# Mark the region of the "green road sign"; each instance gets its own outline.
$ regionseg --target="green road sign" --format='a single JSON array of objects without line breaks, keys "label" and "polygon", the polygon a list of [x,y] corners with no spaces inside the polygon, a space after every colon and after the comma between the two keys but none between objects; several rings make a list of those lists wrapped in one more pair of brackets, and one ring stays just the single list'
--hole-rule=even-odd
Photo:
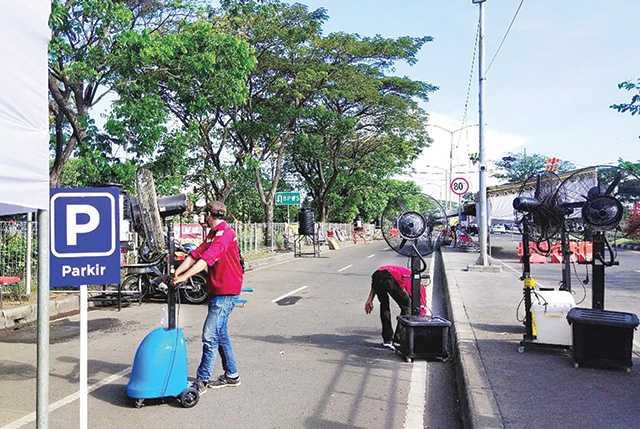
[{"label": "green road sign", "polygon": [[296,205],[300,205],[301,201],[301,196],[300,192],[277,192],[275,195],[275,204],[278,205],[283,206]]}]

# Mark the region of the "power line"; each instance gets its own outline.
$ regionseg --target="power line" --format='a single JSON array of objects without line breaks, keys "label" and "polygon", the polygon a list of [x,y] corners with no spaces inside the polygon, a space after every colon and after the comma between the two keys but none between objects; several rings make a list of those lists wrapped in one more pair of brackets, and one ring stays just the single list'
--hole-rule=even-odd
[{"label": "power line", "polygon": [[506,39],[507,38],[512,27],[525,0],[521,0],[516,11],[497,49],[489,63],[489,64],[485,71],[485,78],[488,73],[494,61],[500,52],[503,45]]},{"label": "power line", "polygon": [[474,42],[474,47],[469,75],[467,86],[467,90],[465,100],[463,118],[462,116],[461,128],[465,125],[467,117],[468,110],[471,90],[473,79],[473,75],[475,67],[475,63],[477,54],[478,43],[479,33],[479,25],[477,29]]}]

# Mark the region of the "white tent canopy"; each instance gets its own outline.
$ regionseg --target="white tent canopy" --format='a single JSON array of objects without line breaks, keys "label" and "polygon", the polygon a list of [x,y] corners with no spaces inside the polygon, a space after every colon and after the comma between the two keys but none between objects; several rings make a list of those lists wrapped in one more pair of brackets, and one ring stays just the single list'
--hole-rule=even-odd
[{"label": "white tent canopy", "polygon": [[48,45],[50,34],[48,23],[50,8],[50,0],[3,0],[0,17],[0,58],[3,64],[0,70],[0,216],[31,211],[38,209],[48,209],[49,195],[49,176],[48,172],[49,144],[48,119]]}]

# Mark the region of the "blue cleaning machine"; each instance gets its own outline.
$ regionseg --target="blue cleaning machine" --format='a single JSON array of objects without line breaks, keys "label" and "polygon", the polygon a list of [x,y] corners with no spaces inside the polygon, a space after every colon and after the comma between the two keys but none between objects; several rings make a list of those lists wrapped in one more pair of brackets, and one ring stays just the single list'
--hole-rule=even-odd
[{"label": "blue cleaning machine", "polygon": [[[177,291],[173,286],[172,272],[168,269],[168,328],[161,327],[154,330],[147,335],[140,344],[136,353],[127,389],[127,394],[136,408],[143,407],[145,399],[154,399],[172,397],[176,398],[183,407],[190,408],[196,405],[199,399],[199,391],[188,382],[188,367],[186,343],[183,329],[176,327],[176,295]],[[173,267],[173,230],[171,222],[167,220],[167,237],[169,238],[168,267]]]}]

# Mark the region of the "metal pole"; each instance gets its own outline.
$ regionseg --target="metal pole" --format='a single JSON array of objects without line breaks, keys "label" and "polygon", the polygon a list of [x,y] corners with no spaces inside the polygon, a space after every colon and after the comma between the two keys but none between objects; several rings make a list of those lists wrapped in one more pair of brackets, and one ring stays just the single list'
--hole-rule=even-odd
[{"label": "metal pole", "polygon": [[484,142],[484,114],[483,109],[484,99],[483,86],[485,78],[484,75],[484,32],[483,28],[484,20],[483,6],[484,2],[479,2],[479,34],[478,59],[479,81],[479,194],[480,212],[478,217],[479,225],[480,257],[477,264],[484,266],[488,266],[487,243],[487,220],[488,216],[486,188],[486,162]]},{"label": "metal pole", "polygon": [[48,429],[49,389],[49,214],[47,210],[38,210],[38,263],[37,328],[37,397],[36,420],[38,429]]},{"label": "metal pole", "polygon": [[79,398],[80,404],[79,417],[80,429],[88,429],[88,373],[87,369],[88,353],[88,316],[87,312],[88,306],[88,300],[87,285],[81,285],[80,288],[80,375],[80,387]]},{"label": "metal pole", "polygon": [[448,179],[446,184],[447,188],[447,197],[448,209],[451,210],[453,203],[451,195],[451,186],[453,170],[453,164],[452,166],[453,156],[454,134],[454,132],[450,132],[450,143],[449,164],[449,168]]},{"label": "metal pole", "polygon": [[27,230],[26,253],[26,270],[25,293],[28,297],[31,295],[32,279],[32,246],[33,248],[32,239],[33,227],[32,223],[33,219],[33,215],[30,211],[27,215]]}]

